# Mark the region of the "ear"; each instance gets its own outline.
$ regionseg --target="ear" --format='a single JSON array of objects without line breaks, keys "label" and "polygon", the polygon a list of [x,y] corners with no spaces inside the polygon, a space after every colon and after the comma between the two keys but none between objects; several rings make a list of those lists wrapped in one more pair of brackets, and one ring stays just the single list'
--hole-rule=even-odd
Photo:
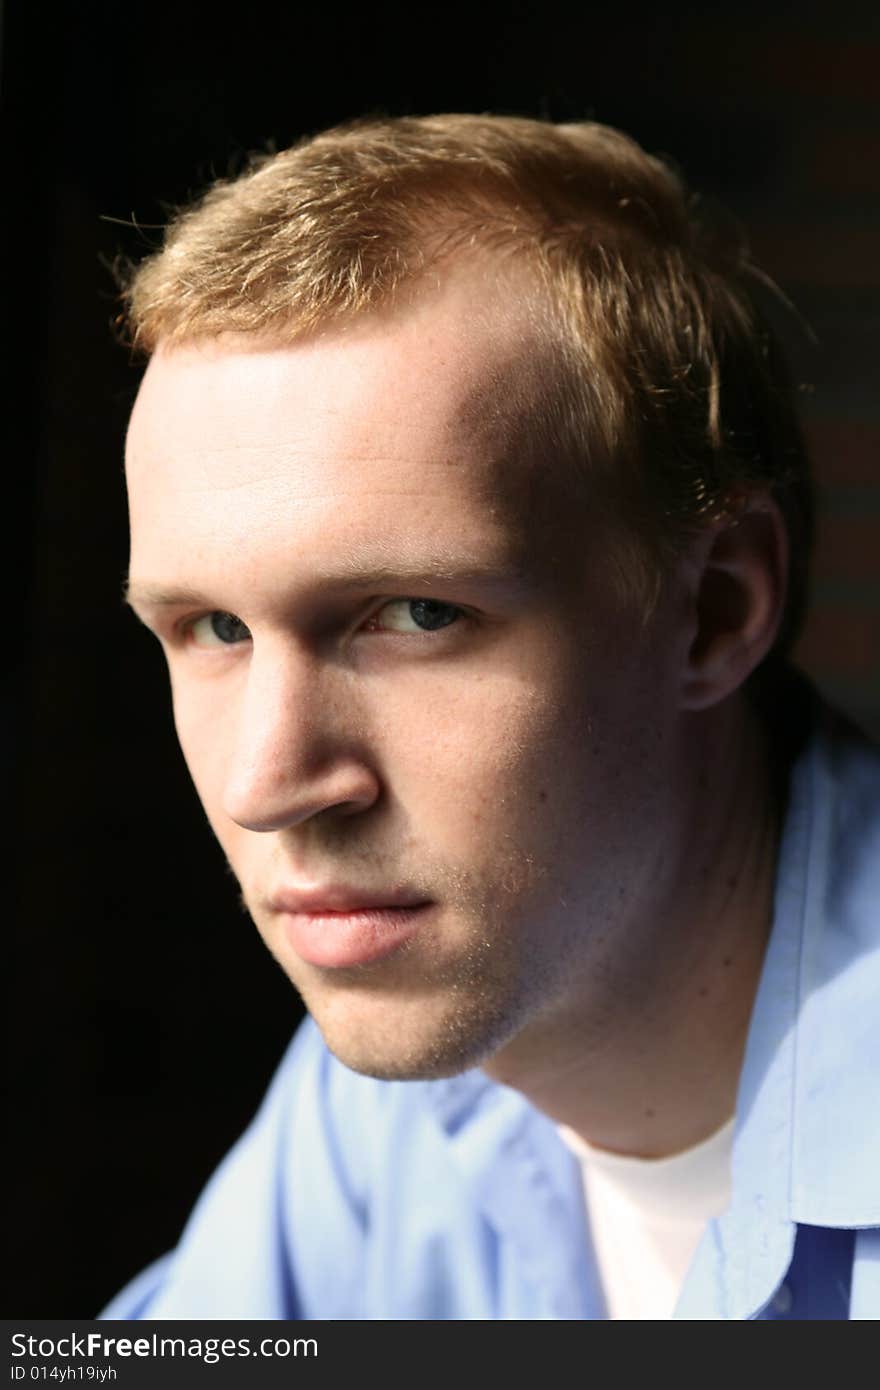
[{"label": "ear", "polygon": [[771,649],[781,622],[787,589],[788,557],[787,531],[779,507],[767,492],[756,490],[741,497],[735,514],[715,523],[697,544],[692,593],[694,631],[686,660],[682,686],[683,708],[694,710],[710,708],[740,687]]}]

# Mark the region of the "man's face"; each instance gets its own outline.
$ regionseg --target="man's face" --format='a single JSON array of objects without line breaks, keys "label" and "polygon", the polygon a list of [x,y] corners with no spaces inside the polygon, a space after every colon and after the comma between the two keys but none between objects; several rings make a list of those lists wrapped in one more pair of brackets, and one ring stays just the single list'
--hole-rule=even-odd
[{"label": "man's face", "polygon": [[[468,310],[474,290],[459,285],[393,319],[369,320],[290,347],[264,348],[229,340],[159,352],[148,366],[128,440],[132,602],[166,649],[180,741],[199,795],[262,937],[303,997],[336,1055],[356,1069],[387,1076],[440,1076],[484,1060],[503,1046],[606,1004],[653,950],[649,903],[675,801],[677,624],[662,614],[647,628],[613,596],[608,539],[585,501],[577,501],[551,459],[517,459],[488,403],[484,420],[473,405],[507,351]],[[504,392],[486,393],[503,417]]]}]

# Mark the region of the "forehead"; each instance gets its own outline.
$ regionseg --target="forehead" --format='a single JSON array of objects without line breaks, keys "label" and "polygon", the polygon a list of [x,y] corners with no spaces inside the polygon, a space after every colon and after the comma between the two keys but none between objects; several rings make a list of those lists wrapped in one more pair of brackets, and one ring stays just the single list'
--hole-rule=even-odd
[{"label": "forehead", "polygon": [[[132,510],[133,565],[147,539],[161,534],[167,557],[176,543],[192,552],[222,533],[231,544],[238,528],[261,534],[266,544],[289,544],[292,530],[322,534],[341,545],[370,533],[374,545],[405,542],[426,525],[448,542],[528,548],[538,543],[534,488],[546,499],[550,487],[510,439],[510,420],[522,415],[522,397],[529,391],[523,331],[492,292],[465,279],[417,302],[404,314],[361,321],[300,343],[275,347],[224,338],[157,352],[147,370],[132,417],[127,446],[127,467]],[[570,513],[557,507],[557,524],[563,528]]]}]

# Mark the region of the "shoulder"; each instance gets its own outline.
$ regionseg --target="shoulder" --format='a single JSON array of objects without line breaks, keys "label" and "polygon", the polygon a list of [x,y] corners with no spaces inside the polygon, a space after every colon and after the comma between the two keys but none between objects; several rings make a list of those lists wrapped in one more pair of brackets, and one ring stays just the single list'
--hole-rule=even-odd
[{"label": "shoulder", "polygon": [[192,1212],[175,1251],[136,1279],[104,1310],[103,1317],[126,1318],[359,1316],[364,1299],[365,1263],[383,1230],[393,1235],[402,1213],[414,1211],[429,1190],[443,1209],[456,1206],[457,1184],[432,1099],[442,1082],[388,1082],[355,1074],[331,1055],[311,1018],[304,1020],[277,1068],[258,1113],[207,1183]]}]

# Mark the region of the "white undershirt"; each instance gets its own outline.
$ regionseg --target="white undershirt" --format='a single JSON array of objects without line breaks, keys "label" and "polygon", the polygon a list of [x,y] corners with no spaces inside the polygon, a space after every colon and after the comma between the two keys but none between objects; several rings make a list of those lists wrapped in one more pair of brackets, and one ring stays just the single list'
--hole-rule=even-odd
[{"label": "white undershirt", "polygon": [[671,1317],[689,1265],[708,1220],[724,1211],[730,1200],[730,1170],[734,1123],[733,1119],[701,1144],[668,1158],[648,1159],[625,1156],[592,1147],[567,1127],[559,1127],[562,1139],[580,1160],[596,1257],[611,1320],[665,1320]]}]

